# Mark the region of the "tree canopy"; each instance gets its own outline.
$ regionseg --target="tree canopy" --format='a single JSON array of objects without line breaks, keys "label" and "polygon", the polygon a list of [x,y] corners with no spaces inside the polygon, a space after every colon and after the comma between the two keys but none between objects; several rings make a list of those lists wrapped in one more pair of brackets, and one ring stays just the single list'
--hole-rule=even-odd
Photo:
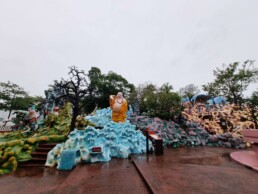
[{"label": "tree canopy", "polygon": [[258,75],[258,69],[254,68],[253,64],[254,62],[255,61],[247,60],[241,66],[239,62],[235,62],[228,65],[223,65],[223,67],[221,68],[217,68],[213,71],[214,77],[215,75],[215,80],[212,82],[202,86],[204,91],[206,91],[211,95],[217,94],[225,96],[228,100],[233,102],[236,103],[240,100],[243,95],[243,93],[251,83],[255,83],[257,81]]},{"label": "tree canopy", "polygon": [[176,93],[172,91],[173,87],[168,83],[163,84],[160,88],[150,83],[146,83],[146,84],[139,85],[136,90],[138,93],[138,98],[140,103],[141,111],[143,112],[147,112],[149,116],[154,117],[159,117],[163,119],[169,120],[170,119],[174,119],[174,116],[179,116],[181,113],[181,97]]},{"label": "tree canopy", "polygon": [[28,109],[29,105],[33,102],[33,100],[23,88],[16,84],[10,82],[10,81],[6,82],[8,83],[0,82],[0,109],[7,111],[9,111],[9,113],[8,117],[9,119],[12,110],[24,110]]},{"label": "tree canopy", "polygon": [[141,112],[148,112],[147,107],[147,103],[146,105],[147,98],[149,98],[157,91],[157,87],[151,83],[145,83],[143,84],[139,84],[137,88],[136,89],[136,95],[138,99],[140,107]]},{"label": "tree canopy", "polygon": [[[181,109],[181,97],[189,97],[189,99],[200,92],[197,85],[189,84],[181,88],[178,93],[174,92],[171,83],[164,83],[160,88],[151,83],[141,84],[137,87],[130,83],[122,76],[112,71],[108,72],[107,74],[103,74],[99,68],[95,67],[91,67],[87,74],[83,71],[74,66],[69,67],[68,76],[71,76],[67,79],[55,80],[54,83],[46,93],[47,98],[43,104],[45,109],[48,104],[50,108],[59,104],[61,105],[68,101],[72,104],[73,112],[73,117],[71,123],[70,130],[74,129],[77,116],[82,113],[90,113],[97,105],[99,109],[109,107],[109,96],[122,91],[129,104],[133,105],[138,100],[141,112],[145,112],[152,116],[157,116],[164,119],[173,119],[174,116],[180,115]],[[214,81],[202,86],[204,91],[208,92],[209,95],[214,97],[220,95],[227,97],[227,100],[237,103],[250,83],[256,82],[258,78],[258,69],[254,68],[254,61],[247,60],[242,64],[237,62],[222,66],[222,68],[216,68],[213,72],[215,77]],[[0,83],[0,108],[9,111],[20,109],[27,109],[33,102],[43,100],[39,97],[32,97],[22,88],[16,84],[9,82],[5,83]],[[257,92],[248,100],[253,107],[257,106]]]},{"label": "tree canopy", "polygon": [[112,94],[116,94],[122,91],[126,99],[134,89],[134,85],[129,83],[126,79],[119,75],[114,72],[110,72],[106,75],[101,73],[100,69],[96,67],[92,67],[87,74],[82,70],[78,70],[78,68],[74,66],[69,68],[70,69],[69,73],[70,77],[68,80],[62,79],[59,81],[55,81],[54,88],[59,88],[60,94],[57,100],[60,99],[64,99],[72,103],[73,107],[73,115],[70,130],[74,130],[76,118],[80,113],[84,112],[88,113],[92,112],[96,105],[99,108],[105,108],[109,106],[109,96]]},{"label": "tree canopy", "polygon": [[73,105],[72,110],[73,108],[73,114],[70,127],[70,131],[74,130],[75,126],[76,119],[77,117],[80,113],[85,104],[84,105],[83,99],[87,94],[88,96],[88,86],[89,86],[85,72],[83,70],[79,70],[77,67],[73,66],[68,68],[71,70],[69,71],[68,75],[70,75],[70,78],[66,80],[62,78],[60,81],[55,80],[55,87],[59,87],[62,92],[60,96],[60,98],[62,98],[68,101]]},{"label": "tree canopy", "polygon": [[92,111],[96,105],[100,108],[105,108],[109,106],[109,96],[112,94],[116,95],[119,91],[123,93],[125,98],[128,99],[128,103],[130,103],[131,97],[131,95],[135,89],[133,84],[128,83],[128,82],[125,78],[118,74],[114,72],[110,71],[107,75],[103,74],[102,74],[100,69],[96,67],[92,67],[89,71],[87,75],[89,79],[89,84],[88,88],[89,94],[85,99],[86,106],[85,107],[85,111],[88,113]]},{"label": "tree canopy", "polygon": [[251,97],[243,100],[248,103],[246,104],[249,106],[251,113],[251,118],[255,125],[256,130],[258,127],[258,117],[257,119],[258,113],[258,108],[257,110],[258,104],[258,90],[253,92]]},{"label": "tree canopy", "polygon": [[200,89],[199,91],[198,86],[196,86],[193,84],[190,84],[186,85],[186,86],[179,89],[179,95],[184,98],[187,98],[188,97],[190,101],[192,97],[200,92]]}]

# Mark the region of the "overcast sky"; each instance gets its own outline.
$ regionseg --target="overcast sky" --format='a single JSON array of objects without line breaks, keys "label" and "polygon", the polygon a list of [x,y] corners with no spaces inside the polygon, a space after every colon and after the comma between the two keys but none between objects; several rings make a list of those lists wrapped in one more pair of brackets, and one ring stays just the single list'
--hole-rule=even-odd
[{"label": "overcast sky", "polygon": [[[155,0],[126,0],[94,0],[90,1],[80,0],[0,0],[0,82],[11,81],[21,86],[32,95],[44,95],[44,90],[56,79],[67,78],[68,67],[74,65],[87,72],[92,66],[99,67],[104,74],[113,71],[121,75],[135,85],[146,82],[151,82],[160,86],[167,81],[173,86],[175,91],[188,84],[193,83],[201,88],[201,85],[214,80],[212,71],[217,67],[237,61],[242,62],[248,59],[256,60],[255,66],[258,67],[258,0]],[[258,86],[252,85],[245,95],[250,95]]]}]

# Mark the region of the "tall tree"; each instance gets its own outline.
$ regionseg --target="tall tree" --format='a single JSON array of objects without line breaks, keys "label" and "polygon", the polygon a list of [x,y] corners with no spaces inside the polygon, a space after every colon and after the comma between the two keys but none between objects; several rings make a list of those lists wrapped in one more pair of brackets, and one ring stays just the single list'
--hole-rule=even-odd
[{"label": "tall tree", "polygon": [[[105,77],[104,79],[106,88],[104,89],[108,89],[108,87],[111,93],[115,94],[120,91],[123,92],[124,97],[127,98],[128,98],[131,92],[135,89],[133,84],[130,84],[125,78],[118,74],[114,72],[110,71]],[[109,98],[109,95],[108,96]]]},{"label": "tall tree", "polygon": [[212,82],[213,83],[207,83],[207,84],[202,86],[204,91],[206,91],[208,94],[209,95],[213,97],[216,97],[220,95],[220,92],[218,87],[217,84]]},{"label": "tall tree", "polygon": [[161,86],[160,91],[162,92],[169,93],[173,90],[173,86],[168,83],[165,83]]},{"label": "tall tree", "polygon": [[160,117],[160,118],[169,120],[170,119],[174,119],[174,116],[179,116],[181,113],[181,97],[176,93],[171,90],[173,90],[173,86],[168,83],[164,83],[161,87],[158,87],[151,83],[147,83],[139,85],[136,89],[137,93],[137,94],[140,104],[141,112],[147,112],[149,116],[154,117]]},{"label": "tall tree", "polygon": [[7,111],[9,111],[8,118],[9,120],[12,110],[14,110],[23,109],[21,110],[27,109],[31,102],[31,101],[27,99],[29,98],[28,94],[23,88],[16,84],[12,83],[10,81],[6,82],[8,83],[0,82],[0,109]]},{"label": "tall tree", "polygon": [[112,94],[116,94],[119,92],[123,92],[124,96],[128,101],[128,104],[132,103],[133,99],[134,100],[131,94],[134,93],[135,89],[134,85],[129,83],[128,82],[125,78],[120,75],[116,73],[111,71],[106,75],[101,73],[100,69],[96,68],[97,67],[93,67],[89,70],[88,74],[89,80],[89,94],[86,98],[87,103],[86,101],[85,111],[87,112],[91,112],[96,105],[101,108],[105,108],[109,106],[109,96]]},{"label": "tall tree", "polygon": [[186,98],[188,97],[190,101],[192,97],[200,92],[200,89],[199,91],[198,86],[196,86],[193,84],[189,84],[187,85],[186,86],[179,89],[179,92],[178,92],[181,97]]},{"label": "tall tree", "polygon": [[251,98],[248,98],[244,100],[245,102],[246,100],[247,104],[251,111],[251,116],[252,120],[255,124],[255,129],[258,129],[258,119],[257,121],[258,113],[258,89],[256,92],[255,90],[252,94]]},{"label": "tall tree", "polygon": [[101,90],[103,83],[104,77],[101,73],[101,71],[99,68],[95,67],[91,67],[87,75],[89,79],[88,92],[88,96],[85,97],[85,106],[84,108],[87,113],[91,112],[96,106],[101,106],[100,102],[99,104],[101,97]]},{"label": "tall tree", "polygon": [[169,93],[162,91],[161,91],[157,94],[158,110],[156,110],[156,115],[161,118],[168,120],[170,119],[174,120],[175,115],[177,117],[181,115],[181,98],[177,93],[173,92],[169,92]]},{"label": "tall tree", "polygon": [[[148,90],[149,92],[145,94],[145,100],[146,108],[150,115],[151,116],[156,116],[166,120],[173,119],[174,119],[174,116],[179,116],[181,113],[181,97],[176,93],[172,91],[173,86],[168,83],[164,83],[160,88],[154,88],[157,90]],[[150,88],[153,85],[149,85]]]},{"label": "tall tree", "polygon": [[247,60],[240,66],[239,62],[232,63],[227,66],[225,65],[224,64],[222,68],[217,68],[213,72],[215,77],[214,81],[205,85],[203,85],[203,90],[208,92],[209,91],[213,90],[220,93],[220,94],[226,96],[229,101],[233,101],[236,105],[239,100],[242,96],[244,91],[246,90],[250,83],[254,83],[257,81],[258,75],[258,69],[254,67],[253,63],[255,62],[253,61]]},{"label": "tall tree", "polygon": [[147,112],[147,105],[146,103],[148,97],[148,99],[152,99],[155,97],[153,97],[156,92],[157,92],[157,88],[154,84],[150,83],[143,83],[145,84],[141,84],[136,88],[137,98],[138,98],[141,112]]},{"label": "tall tree", "polygon": [[70,75],[70,78],[66,80],[62,78],[60,82],[55,80],[55,86],[60,88],[63,94],[59,97],[65,99],[70,102],[73,106],[72,108],[73,110],[73,114],[70,127],[70,131],[74,131],[76,119],[80,112],[84,106],[85,102],[83,102],[83,98],[87,95],[88,95],[88,82],[86,78],[87,78],[85,73],[83,70],[79,70],[77,67],[73,66],[68,68],[71,70],[69,71],[68,75]]}]

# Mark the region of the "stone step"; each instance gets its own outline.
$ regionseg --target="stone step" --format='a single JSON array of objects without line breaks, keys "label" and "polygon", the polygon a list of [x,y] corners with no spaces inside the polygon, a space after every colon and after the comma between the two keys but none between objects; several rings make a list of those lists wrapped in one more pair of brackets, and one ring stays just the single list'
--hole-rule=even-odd
[{"label": "stone step", "polygon": [[54,148],[57,144],[58,143],[47,143],[41,144],[41,142],[38,146],[38,148],[50,148],[50,149]]},{"label": "stone step", "polygon": [[45,165],[45,163],[31,163],[27,162],[29,163],[21,163],[20,162],[19,167],[44,167]]},{"label": "stone step", "polygon": [[34,152],[30,155],[33,157],[40,158],[47,158],[47,156],[48,152]]},{"label": "stone step", "polygon": [[20,167],[43,167],[45,164],[47,159],[47,155],[49,151],[53,149],[56,145],[58,143],[41,143],[38,145],[38,149],[37,147],[34,152],[31,153],[32,158],[29,161],[21,162],[19,164]]},{"label": "stone step", "polygon": [[35,152],[43,152],[47,153],[51,150],[53,149],[49,148],[37,148],[36,147]]},{"label": "stone step", "polygon": [[46,161],[46,156],[45,158],[39,157],[33,157],[27,162],[36,163],[45,163]]},{"label": "stone step", "polygon": [[27,167],[32,166],[36,167],[37,166],[41,166],[41,167],[45,165],[46,161],[46,158],[34,157],[32,157],[29,161],[21,162],[17,165],[20,167],[25,167],[25,166]]}]

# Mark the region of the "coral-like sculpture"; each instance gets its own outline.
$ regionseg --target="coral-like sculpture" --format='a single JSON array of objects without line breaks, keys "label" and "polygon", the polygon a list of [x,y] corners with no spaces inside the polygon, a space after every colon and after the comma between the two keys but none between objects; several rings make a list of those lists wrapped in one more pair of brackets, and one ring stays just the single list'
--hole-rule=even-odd
[{"label": "coral-like sculpture", "polygon": [[[182,114],[185,119],[191,122],[198,123],[210,133],[213,134],[222,134],[226,132],[229,132],[240,135],[243,129],[255,129],[255,124],[252,120],[251,115],[251,111],[249,107],[244,104],[241,109],[233,104],[217,105],[211,106],[206,104],[198,103],[193,106],[191,103],[184,103],[185,108]],[[257,117],[257,112],[256,115]]]},{"label": "coral-like sculpture", "polygon": [[[146,152],[146,141],[145,137],[141,132],[136,130],[134,125],[130,124],[128,121],[124,123],[118,123],[111,121],[111,108],[96,111],[96,115],[86,117],[86,119],[95,124],[102,129],[96,129],[95,127],[89,126],[84,130],[75,130],[68,135],[68,140],[64,143],[56,145],[56,147],[49,152],[48,155],[46,165],[52,167],[57,164],[57,168],[65,170],[66,166],[62,162],[62,157],[65,157],[66,154],[62,154],[62,153],[70,150],[70,153],[66,152],[72,156],[73,156],[75,152],[79,153],[74,160],[74,164],[81,162],[91,163],[96,162],[104,162],[109,161],[112,157],[123,158],[127,158],[131,154],[140,154]],[[149,140],[149,146],[152,146]]]}]

